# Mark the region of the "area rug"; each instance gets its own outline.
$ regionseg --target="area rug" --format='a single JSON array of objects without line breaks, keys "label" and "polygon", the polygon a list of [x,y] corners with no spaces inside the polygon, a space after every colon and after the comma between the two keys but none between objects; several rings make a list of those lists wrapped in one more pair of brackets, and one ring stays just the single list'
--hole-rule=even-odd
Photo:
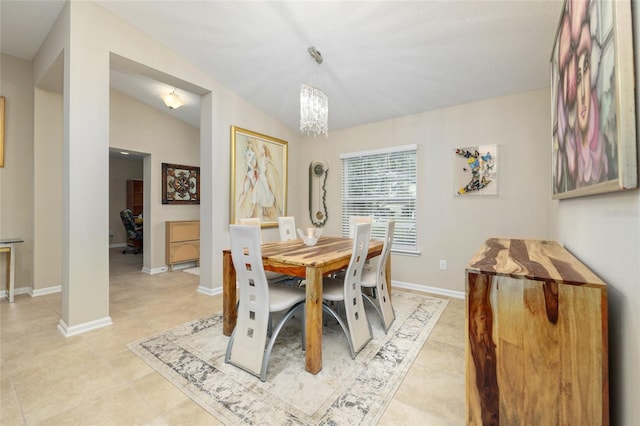
[{"label": "area rug", "polygon": [[228,338],[222,334],[222,313],[200,319],[131,343],[127,347],[192,399],[223,423],[229,425],[257,424],[264,425],[343,425],[375,424],[380,418],[445,308],[448,300],[410,293],[394,292],[392,298],[397,318],[387,335],[383,331],[380,319],[373,310],[367,311],[374,337],[357,356],[355,360],[351,358],[346,338],[335,320],[328,319],[323,329],[323,368],[316,376],[305,371],[305,359],[300,336],[300,319],[292,318],[281,332],[271,354],[266,383],[238,368],[223,362]]}]

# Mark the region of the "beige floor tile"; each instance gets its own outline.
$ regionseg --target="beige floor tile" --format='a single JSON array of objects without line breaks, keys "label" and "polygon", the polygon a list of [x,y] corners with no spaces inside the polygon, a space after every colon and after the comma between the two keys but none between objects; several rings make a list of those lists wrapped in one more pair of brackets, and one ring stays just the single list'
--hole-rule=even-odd
[{"label": "beige floor tile", "polygon": [[453,376],[450,374],[415,363],[411,369],[395,395],[394,400],[401,402],[437,418],[441,418],[451,423],[464,424],[465,400],[465,384],[464,377]]},{"label": "beige floor tile", "polygon": [[465,334],[464,323],[458,324],[453,324],[445,322],[439,322],[430,335],[429,340],[432,340],[464,348],[465,346]]},{"label": "beige floor tile", "polygon": [[102,393],[98,396],[83,400],[80,404],[61,410],[50,416],[32,424],[45,425],[89,425],[96,426],[103,425],[108,426],[153,424],[154,420],[158,415],[154,407],[150,406],[140,394],[127,386],[123,386]]},{"label": "beige floor tile", "polygon": [[391,401],[384,414],[378,423],[379,426],[414,426],[418,425],[431,426],[437,426],[454,425],[457,423],[453,423],[449,420],[439,417],[427,412],[422,411],[395,399]]},{"label": "beige floor tile", "polygon": [[111,369],[108,364],[102,363],[98,360],[92,359],[77,366],[55,372],[54,362],[50,373],[45,375],[39,382],[15,385],[15,390],[28,423],[33,424],[49,418],[61,411],[67,411],[85,403],[90,399],[94,399],[102,395],[126,384],[126,382]]},{"label": "beige floor tile", "polygon": [[181,403],[175,407],[168,413],[167,413],[162,417],[171,425],[207,426],[220,426],[224,424],[219,421],[196,403],[190,399]]},{"label": "beige floor tile", "polygon": [[464,379],[465,349],[457,345],[452,345],[434,340],[430,339],[425,343],[414,364],[419,365],[451,375],[452,377]]},{"label": "beige floor tile", "polygon": [[135,390],[142,395],[146,401],[161,413],[165,414],[175,407],[189,399],[186,395],[158,373],[154,373],[146,375],[132,381],[132,385]]},{"label": "beige floor tile", "polygon": [[[141,272],[142,255],[121,255],[121,250],[111,249],[110,254],[110,314],[114,325],[66,339],[57,329],[61,308],[61,293],[34,297],[19,295],[13,305],[0,301],[0,319],[2,323],[0,338],[0,369],[1,373],[0,402],[0,425],[89,425],[215,425],[222,424],[127,349],[128,343],[186,322],[215,314],[222,310],[222,299],[220,295],[212,297],[197,293],[200,277],[179,271],[150,275]],[[382,425],[434,425],[463,424],[464,417],[464,300],[452,299],[380,421]]]}]

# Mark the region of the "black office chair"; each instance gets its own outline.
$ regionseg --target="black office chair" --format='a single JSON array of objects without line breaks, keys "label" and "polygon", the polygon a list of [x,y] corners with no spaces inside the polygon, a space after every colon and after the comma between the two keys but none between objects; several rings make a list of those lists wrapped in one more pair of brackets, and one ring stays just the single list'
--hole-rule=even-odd
[{"label": "black office chair", "polygon": [[130,253],[137,254],[143,251],[143,227],[136,225],[132,211],[129,209],[124,209],[119,213],[127,234],[127,241],[128,249],[123,250],[123,254]]}]

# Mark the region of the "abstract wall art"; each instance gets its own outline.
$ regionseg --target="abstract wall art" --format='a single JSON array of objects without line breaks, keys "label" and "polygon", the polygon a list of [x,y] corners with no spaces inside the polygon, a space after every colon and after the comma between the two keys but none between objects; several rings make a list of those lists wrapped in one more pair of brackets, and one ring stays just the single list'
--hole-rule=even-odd
[{"label": "abstract wall art", "polygon": [[601,0],[569,0],[564,3],[550,61],[552,127],[552,198],[559,199],[636,188],[638,177],[636,152],[637,146],[636,138],[632,39],[630,2],[626,0],[615,1]]},{"label": "abstract wall art", "polygon": [[456,185],[455,190],[457,195],[498,195],[497,145],[483,145],[481,146],[464,147],[455,149],[455,181]]}]

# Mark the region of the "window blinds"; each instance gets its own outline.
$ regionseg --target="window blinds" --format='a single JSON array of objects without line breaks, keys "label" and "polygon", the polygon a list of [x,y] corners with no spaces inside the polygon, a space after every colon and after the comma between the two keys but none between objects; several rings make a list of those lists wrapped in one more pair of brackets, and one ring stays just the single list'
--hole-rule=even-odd
[{"label": "window blinds", "polygon": [[384,239],[385,225],[388,220],[396,220],[393,249],[398,250],[416,251],[417,247],[416,226],[417,145],[411,145],[380,150],[345,154],[341,155],[342,165],[342,235],[349,238],[349,216],[369,216],[373,218],[372,231],[372,239]]}]

